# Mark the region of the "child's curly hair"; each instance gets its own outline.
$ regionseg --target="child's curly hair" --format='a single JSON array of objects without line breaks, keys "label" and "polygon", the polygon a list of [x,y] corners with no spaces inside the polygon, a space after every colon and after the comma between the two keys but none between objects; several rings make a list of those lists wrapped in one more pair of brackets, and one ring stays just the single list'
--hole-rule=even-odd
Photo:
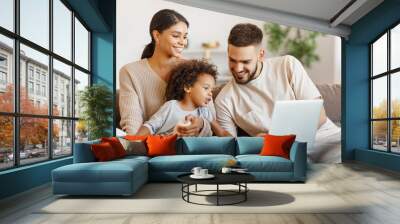
[{"label": "child's curly hair", "polygon": [[217,71],[216,66],[212,64],[208,63],[204,60],[196,60],[192,59],[194,60],[189,60],[181,63],[171,70],[170,75],[170,80],[168,83],[166,90],[166,100],[181,100],[185,97],[185,92],[184,88],[193,86],[197,80],[199,75],[203,74],[207,74],[212,76],[216,81]]}]

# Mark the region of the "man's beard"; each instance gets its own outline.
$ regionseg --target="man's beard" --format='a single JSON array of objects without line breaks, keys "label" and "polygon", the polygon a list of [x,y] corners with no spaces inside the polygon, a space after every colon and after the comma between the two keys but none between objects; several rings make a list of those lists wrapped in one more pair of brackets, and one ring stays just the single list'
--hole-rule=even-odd
[{"label": "man's beard", "polygon": [[240,82],[236,77],[235,75],[235,79],[236,83],[244,85],[248,83],[254,79],[256,78],[254,77],[258,74],[256,74],[258,70],[258,61],[254,70],[249,76],[248,80],[244,82]]}]

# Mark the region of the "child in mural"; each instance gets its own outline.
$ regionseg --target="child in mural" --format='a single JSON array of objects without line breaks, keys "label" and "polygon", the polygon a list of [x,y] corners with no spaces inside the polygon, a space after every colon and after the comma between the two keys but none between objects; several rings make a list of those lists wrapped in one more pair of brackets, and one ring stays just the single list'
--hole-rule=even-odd
[{"label": "child in mural", "polygon": [[200,60],[188,60],[175,67],[171,72],[171,78],[167,85],[166,94],[166,103],[147,121],[141,126],[136,135],[152,135],[157,134],[162,135],[179,134],[177,127],[181,126],[190,125],[190,116],[196,116],[202,118],[209,122],[210,122],[212,130],[216,136],[224,136],[228,133],[221,128],[215,119],[215,112],[211,111],[207,106],[212,100],[212,91],[215,85],[217,73],[215,66],[204,61]]}]

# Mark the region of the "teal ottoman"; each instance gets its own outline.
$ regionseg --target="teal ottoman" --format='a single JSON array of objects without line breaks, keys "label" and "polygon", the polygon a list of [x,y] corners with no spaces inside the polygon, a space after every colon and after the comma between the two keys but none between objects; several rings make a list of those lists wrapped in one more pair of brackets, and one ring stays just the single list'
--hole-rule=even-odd
[{"label": "teal ottoman", "polygon": [[52,171],[53,187],[53,193],[56,194],[79,195],[131,195],[136,192],[139,188],[147,182],[148,178],[148,158],[144,156],[131,156],[118,160],[103,162],[75,163],[58,168]]}]

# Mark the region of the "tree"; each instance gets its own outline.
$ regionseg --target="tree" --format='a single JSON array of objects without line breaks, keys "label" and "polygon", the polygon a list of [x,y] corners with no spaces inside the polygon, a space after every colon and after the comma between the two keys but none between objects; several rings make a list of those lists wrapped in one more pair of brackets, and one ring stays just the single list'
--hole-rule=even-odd
[{"label": "tree", "polygon": [[[385,139],[386,139],[387,135],[387,122],[385,121],[379,121],[377,122],[373,122],[373,134],[374,138]],[[388,101],[384,100],[380,102],[379,105],[373,108],[373,118],[386,118],[387,116],[387,102]]]},{"label": "tree", "polygon": [[100,84],[96,84],[94,85],[85,87],[83,91],[79,93],[80,97],[80,107],[83,109],[81,119],[85,121],[79,125],[87,124],[89,135],[89,139],[95,139],[106,136],[111,135],[108,131],[112,125],[112,115],[113,97],[112,93],[107,86]]},{"label": "tree", "polygon": [[[12,148],[13,144],[13,121],[12,117],[8,116],[0,116],[0,147],[5,148]],[[13,87],[12,85],[8,85],[5,92],[1,94],[0,95],[0,111],[5,112],[12,112],[13,110]]]},{"label": "tree", "polygon": [[[373,132],[374,138],[386,139],[387,135],[387,121],[375,121],[373,127]],[[386,118],[388,117],[387,106],[387,100],[384,100],[380,102],[378,106],[373,107],[373,118]],[[392,141],[398,141],[400,137],[400,122],[398,121],[391,121],[392,134]],[[392,112],[391,117],[396,117],[396,118],[400,117],[400,100],[398,99],[393,99],[392,101],[391,108]]]},{"label": "tree", "polygon": [[[392,141],[399,141],[400,137],[400,124],[399,120],[395,120],[393,121],[392,122]],[[392,101],[392,106],[391,104],[392,110],[392,117],[400,117],[400,101],[399,99],[395,99],[393,100]]]},{"label": "tree", "polygon": [[87,135],[87,126],[85,120],[81,120],[83,119],[79,120],[78,120],[76,124],[76,132],[78,139],[78,141],[80,141],[84,140]]},{"label": "tree", "polygon": [[[44,145],[47,141],[48,137],[48,118],[43,118],[21,117],[20,120],[20,148],[24,149],[26,145],[32,145],[40,144]],[[0,116],[0,124],[2,128],[0,128],[0,146],[6,148],[12,148],[13,144],[13,118],[10,116]],[[21,112],[25,114],[47,114],[48,109],[47,104],[35,105],[33,103],[29,98],[28,94],[23,86],[20,89],[20,104]],[[5,93],[0,94],[0,110],[6,112],[13,112],[13,108],[14,104],[13,95],[14,89],[12,84],[7,86]],[[59,129],[56,124],[53,127],[53,139],[59,135]],[[58,109],[54,113],[59,113]]]},{"label": "tree", "polygon": [[323,35],[322,33],[310,31],[302,30],[298,28],[288,27],[282,26],[278,24],[270,23],[264,23],[264,32],[268,35],[267,46],[270,51],[279,55],[291,55],[295,57],[303,63],[307,67],[311,67],[311,64],[319,60],[319,55],[315,53],[317,48],[316,37]]}]

